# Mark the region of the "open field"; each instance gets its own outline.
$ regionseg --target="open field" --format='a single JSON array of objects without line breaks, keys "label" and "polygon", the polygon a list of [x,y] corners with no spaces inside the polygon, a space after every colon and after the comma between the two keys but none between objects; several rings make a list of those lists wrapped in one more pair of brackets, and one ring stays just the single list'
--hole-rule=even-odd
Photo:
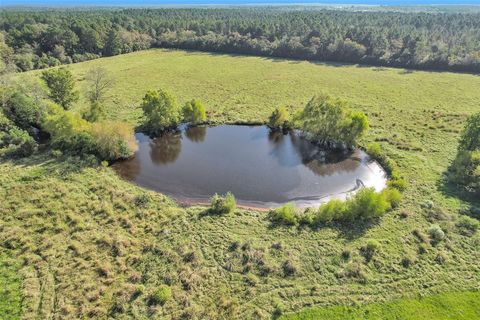
[{"label": "open field", "polygon": [[333,307],[322,309],[308,309],[295,315],[282,317],[282,319],[290,320],[299,319],[317,319],[342,320],[353,319],[357,320],[366,319],[377,319],[381,320],[398,319],[424,320],[433,319],[439,320],[456,319],[476,319],[480,318],[480,304],[479,300],[480,296],[479,292],[472,293],[468,292],[464,293],[461,292],[436,295],[420,299],[407,299],[381,304],[375,304],[357,307]]},{"label": "open field", "polygon": [[[399,208],[372,224],[338,225],[317,229],[272,226],[261,211],[238,210],[235,214],[219,217],[204,215],[201,207],[182,208],[164,196],[143,190],[120,179],[108,168],[91,168],[72,158],[54,158],[46,152],[23,160],[3,161],[0,165],[0,212],[0,244],[22,277],[21,291],[16,289],[17,278],[7,275],[6,280],[13,288],[8,298],[15,302],[23,294],[22,315],[26,318],[84,318],[88,317],[143,318],[269,318],[277,311],[295,312],[307,307],[321,306],[320,314],[341,316],[345,309],[334,306],[377,303],[359,311],[371,310],[373,320],[376,312],[391,306],[382,303],[403,298],[416,298],[445,292],[476,291],[480,290],[480,235],[464,236],[454,223],[462,206],[480,205],[473,200],[459,200],[452,187],[444,185],[442,177],[454,157],[459,133],[467,116],[480,109],[480,77],[466,74],[423,72],[269,59],[178,51],[151,50],[68,66],[78,81],[78,89],[85,91],[85,73],[94,66],[103,66],[116,81],[108,107],[108,117],[138,124],[140,120],[139,102],[147,89],[165,88],[173,92],[181,103],[194,97],[205,102],[210,119],[215,122],[264,122],[275,106],[288,105],[292,111],[303,106],[313,94],[323,92],[346,99],[355,107],[366,112],[372,128],[362,143],[378,140],[396,162],[410,185]],[[173,297],[162,306],[149,304],[149,297],[162,283],[172,287]],[[468,315],[478,312],[478,305],[468,303],[476,293],[452,293],[442,298],[470,307]],[[440,224],[447,238],[436,245],[430,244],[427,231],[432,223]],[[359,249],[370,239],[377,239],[381,247],[371,260],[366,261]],[[438,301],[433,298],[424,302],[405,301],[392,307],[401,312],[420,302],[427,310]],[[293,275],[285,272],[285,262],[294,267]],[[426,200],[434,203],[434,209],[422,208]],[[39,72],[20,74],[20,79],[31,77]],[[86,105],[84,98],[74,109],[79,110]],[[453,314],[451,319],[463,319]]]}]

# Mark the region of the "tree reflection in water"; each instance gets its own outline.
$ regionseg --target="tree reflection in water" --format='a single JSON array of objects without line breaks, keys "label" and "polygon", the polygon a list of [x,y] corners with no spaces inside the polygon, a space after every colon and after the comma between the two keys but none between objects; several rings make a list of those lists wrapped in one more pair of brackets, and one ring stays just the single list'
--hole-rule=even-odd
[{"label": "tree reflection in water", "polygon": [[206,132],[206,127],[204,126],[199,126],[197,127],[191,127],[186,129],[185,131],[185,135],[190,141],[200,143],[198,142],[202,142],[205,140]]},{"label": "tree reflection in water", "polygon": [[179,155],[181,150],[181,139],[182,135],[178,132],[167,132],[160,137],[150,141],[150,156],[153,163],[158,164],[166,164],[170,163],[175,162]]},{"label": "tree reflection in water", "polygon": [[316,146],[296,132],[290,132],[288,135],[292,147],[298,157],[297,159],[290,157],[285,157],[285,154],[289,152],[289,147],[285,138],[287,135],[280,131],[270,131],[268,137],[269,141],[273,146],[273,150],[272,155],[275,155],[280,160],[282,165],[287,166],[292,166],[297,165],[298,160],[318,176],[330,176],[333,174],[344,171],[349,172],[356,170],[360,164],[358,151],[352,152],[347,152],[332,150],[328,150],[322,149]]}]

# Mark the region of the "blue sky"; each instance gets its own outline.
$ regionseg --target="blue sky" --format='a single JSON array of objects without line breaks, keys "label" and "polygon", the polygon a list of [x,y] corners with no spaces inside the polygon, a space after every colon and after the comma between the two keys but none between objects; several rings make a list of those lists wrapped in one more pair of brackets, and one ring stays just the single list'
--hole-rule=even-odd
[{"label": "blue sky", "polygon": [[279,3],[292,4],[311,3],[334,4],[347,4],[390,5],[415,5],[438,4],[480,4],[480,0],[301,0],[297,1],[293,0],[145,0],[141,1],[129,0],[46,0],[0,0],[1,5],[75,5],[134,5],[138,6],[159,5],[171,5],[194,4],[264,4]]}]

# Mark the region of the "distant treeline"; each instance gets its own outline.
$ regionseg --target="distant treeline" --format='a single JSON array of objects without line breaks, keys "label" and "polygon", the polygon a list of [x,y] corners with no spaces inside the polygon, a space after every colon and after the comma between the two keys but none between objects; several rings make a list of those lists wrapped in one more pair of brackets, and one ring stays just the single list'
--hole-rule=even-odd
[{"label": "distant treeline", "polygon": [[110,56],[154,47],[190,49],[206,51],[325,61],[344,62],[423,69],[480,72],[480,13],[359,12],[332,10],[285,9],[264,7],[254,8],[225,9],[215,8],[167,9],[104,9],[32,11],[4,11],[0,20],[0,53],[5,61],[23,71],[66,63],[78,62],[104,56]]}]

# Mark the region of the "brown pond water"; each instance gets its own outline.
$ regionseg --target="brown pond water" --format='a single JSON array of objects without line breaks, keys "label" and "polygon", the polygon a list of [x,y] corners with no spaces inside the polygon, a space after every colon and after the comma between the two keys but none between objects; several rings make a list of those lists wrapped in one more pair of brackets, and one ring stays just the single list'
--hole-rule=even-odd
[{"label": "brown pond water", "polygon": [[333,197],[343,198],[349,193],[362,186],[375,187],[378,191],[385,187],[386,177],[384,170],[361,150],[356,150],[348,154],[323,150],[306,140],[297,131],[286,134],[278,132],[273,133],[265,126],[222,125],[214,127],[198,127],[187,129],[177,133],[168,133],[154,139],[140,133],[136,135],[140,148],[131,159],[115,163],[113,166],[120,176],[140,186],[166,194],[181,202],[196,203],[204,203],[215,193],[223,194],[231,190],[240,205],[257,207],[273,207],[292,201],[298,206],[312,206]]}]

